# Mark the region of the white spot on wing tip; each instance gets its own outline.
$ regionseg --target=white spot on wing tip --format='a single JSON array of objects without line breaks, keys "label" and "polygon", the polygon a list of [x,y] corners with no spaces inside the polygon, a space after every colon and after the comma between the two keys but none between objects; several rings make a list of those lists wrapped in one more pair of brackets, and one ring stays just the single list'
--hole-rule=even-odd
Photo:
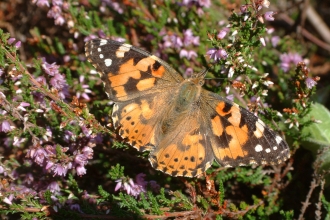
[{"label": "white spot on wing tip", "polygon": [[276,136],[276,139],[275,137],[277,144],[280,144],[282,142],[282,138],[280,136]]},{"label": "white spot on wing tip", "polygon": [[269,148],[265,149],[266,154],[267,153],[270,153],[272,151],[270,150],[272,149]]},{"label": "white spot on wing tip", "polygon": [[257,152],[261,152],[263,149],[263,147],[259,144],[255,146],[255,151]]},{"label": "white spot on wing tip", "polygon": [[108,58],[109,59],[105,59],[105,64],[107,67],[111,66],[112,62],[112,60]]},{"label": "white spot on wing tip", "polygon": [[100,40],[100,45],[98,46],[102,46],[106,44],[107,44],[107,40],[103,39]]},{"label": "white spot on wing tip", "polygon": [[101,54],[98,56],[102,59],[105,57],[103,56],[105,55]]}]

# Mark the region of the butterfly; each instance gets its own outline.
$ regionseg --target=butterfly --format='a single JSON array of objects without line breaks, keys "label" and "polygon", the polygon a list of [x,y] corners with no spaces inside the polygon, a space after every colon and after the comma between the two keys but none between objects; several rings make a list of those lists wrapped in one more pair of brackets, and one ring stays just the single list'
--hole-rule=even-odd
[{"label": "butterfly", "polygon": [[112,115],[113,125],[127,142],[139,151],[149,151],[149,161],[154,168],[173,176],[195,177],[204,173],[212,164],[215,159],[222,166],[231,167],[255,164],[268,164],[273,165],[282,163],[291,155],[287,144],[279,135],[269,128],[257,116],[233,102],[217,94],[201,88],[204,82],[205,72],[196,73],[186,80],[165,61],[141,49],[128,44],[106,39],[94,39],[85,43],[85,54],[88,60],[98,71],[104,84],[107,95],[114,103]]}]

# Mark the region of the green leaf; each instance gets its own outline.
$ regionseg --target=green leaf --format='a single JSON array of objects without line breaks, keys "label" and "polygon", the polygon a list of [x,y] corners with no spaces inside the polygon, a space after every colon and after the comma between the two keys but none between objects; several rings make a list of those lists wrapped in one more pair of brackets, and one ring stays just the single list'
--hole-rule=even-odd
[{"label": "green leaf", "polygon": [[306,120],[318,120],[322,122],[320,123],[314,123],[306,127],[302,130],[302,135],[305,136],[309,136],[304,140],[303,144],[303,147],[311,151],[316,157],[317,151],[321,148],[323,148],[330,145],[330,113],[328,109],[321,104],[317,103],[311,105],[311,110],[307,116],[306,115]]}]

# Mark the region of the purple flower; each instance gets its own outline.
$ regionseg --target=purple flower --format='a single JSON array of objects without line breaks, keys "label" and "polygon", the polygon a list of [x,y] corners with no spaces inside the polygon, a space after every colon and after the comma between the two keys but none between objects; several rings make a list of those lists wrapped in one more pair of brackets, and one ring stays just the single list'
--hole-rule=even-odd
[{"label": "purple flower", "polygon": [[67,85],[66,81],[64,76],[60,74],[55,74],[53,78],[50,80],[50,84],[55,88],[59,90],[63,89],[65,85]]},{"label": "purple flower", "polygon": [[201,7],[204,7],[209,8],[211,5],[211,1],[209,0],[199,0],[198,2]]},{"label": "purple flower", "polygon": [[54,63],[50,64],[43,60],[45,59],[43,57],[42,62],[43,62],[42,67],[47,74],[51,76],[55,76],[54,75],[59,73],[59,66]]},{"label": "purple flower", "polygon": [[211,49],[209,49],[206,54],[212,59],[215,61],[222,59],[226,59],[227,57],[227,52],[223,49],[219,48],[221,49],[217,49],[213,48]]},{"label": "purple flower", "polygon": [[15,38],[9,38],[7,41],[7,42],[10,46],[12,44],[17,40]]},{"label": "purple flower", "polygon": [[181,38],[175,35],[165,35],[163,38],[164,43],[164,47],[167,48],[169,48],[170,47],[179,49],[180,48],[183,46],[183,42],[182,42]]},{"label": "purple flower", "polygon": [[59,6],[55,5],[48,11],[47,16],[47,17],[56,19],[57,17],[61,16],[62,12],[62,10]]},{"label": "purple flower", "polygon": [[183,32],[184,36],[183,44],[186,46],[189,46],[191,44],[195,45],[199,45],[200,41],[199,36],[193,36],[193,34],[191,30],[192,29],[187,29],[187,30]]},{"label": "purple flower", "polygon": [[70,207],[71,210],[75,210],[81,213],[83,213],[81,209],[79,204],[71,204]]},{"label": "purple flower", "polygon": [[272,11],[268,11],[264,14],[264,18],[268,21],[273,21],[275,18],[273,16],[275,13]]},{"label": "purple flower", "polygon": [[52,0],[52,4],[55,5],[61,6],[63,3],[63,1],[61,0]]},{"label": "purple flower", "polygon": [[45,150],[44,148],[39,147],[39,148],[35,150],[34,155],[32,157],[37,164],[42,165],[45,159],[47,158],[48,154]]},{"label": "purple flower", "polygon": [[6,120],[5,120],[1,122],[0,125],[0,132],[2,132],[6,133],[12,130],[10,123]]},{"label": "purple flower", "polygon": [[8,203],[6,204],[12,205],[12,201],[14,197],[14,195],[12,194],[10,194],[9,197],[5,197],[3,200],[3,202]]},{"label": "purple flower", "polygon": [[248,6],[249,5],[243,4],[245,5],[241,5],[240,8],[240,12],[243,14],[247,12]]},{"label": "purple flower", "polygon": [[64,17],[60,15],[61,16],[57,16],[57,18],[55,20],[55,25],[57,25],[62,26],[65,22],[65,21]]},{"label": "purple flower", "polygon": [[38,7],[42,7],[45,6],[49,7],[50,5],[49,6],[49,1],[47,0],[32,0],[32,3],[36,4]]},{"label": "purple flower", "polygon": [[67,174],[68,168],[66,165],[59,164],[55,164],[52,168],[52,170],[54,174],[54,175],[63,176],[63,177]]},{"label": "purple flower", "polygon": [[86,155],[84,154],[77,154],[74,159],[74,162],[77,164],[81,165],[85,165],[89,162],[87,162],[88,159]]},{"label": "purple flower", "polygon": [[77,166],[76,169],[77,175],[80,176],[85,175],[86,174],[86,170],[84,166]]},{"label": "purple flower", "polygon": [[272,37],[271,38],[271,43],[273,47],[276,47],[278,44],[280,40],[280,37],[278,36],[274,36]]},{"label": "purple flower", "polygon": [[314,87],[317,83],[315,80],[310,77],[308,77],[305,79],[305,83],[308,89],[312,89],[312,87]]},{"label": "purple flower", "polygon": [[56,194],[57,193],[61,191],[59,184],[55,181],[51,182],[47,187],[47,189],[51,192]]},{"label": "purple flower", "polygon": [[226,27],[224,28],[217,34],[217,38],[220,39],[222,39],[226,36],[230,29]]},{"label": "purple flower", "polygon": [[194,72],[192,68],[190,67],[188,67],[185,72],[185,76],[192,76],[193,72]]},{"label": "purple flower", "polygon": [[281,68],[284,72],[288,72],[290,68],[290,65],[296,65],[303,60],[301,56],[297,53],[285,53],[280,55],[281,65],[280,63]]},{"label": "purple flower", "polygon": [[16,42],[14,46],[17,48],[15,49],[19,49],[21,46],[21,41],[17,41],[19,42]]},{"label": "purple flower", "polygon": [[89,85],[85,84],[84,83],[84,77],[82,74],[79,78],[79,84],[81,87],[83,91],[81,92],[82,91],[77,91],[76,96],[79,100],[80,97],[82,97],[87,100],[90,100],[90,98],[88,94],[92,93],[93,92],[89,89]]},{"label": "purple flower", "polygon": [[195,57],[197,57],[197,53],[196,52],[192,50],[188,51],[184,49],[183,48],[180,52],[180,57],[182,57],[180,58],[185,57],[189,60]]}]

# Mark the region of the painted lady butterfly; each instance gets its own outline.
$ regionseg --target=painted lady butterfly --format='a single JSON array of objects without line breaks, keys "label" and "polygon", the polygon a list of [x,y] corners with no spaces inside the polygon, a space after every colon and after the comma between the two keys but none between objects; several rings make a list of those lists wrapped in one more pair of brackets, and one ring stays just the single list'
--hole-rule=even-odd
[{"label": "painted lady butterfly", "polygon": [[149,53],[133,46],[115,41],[102,39],[95,39],[86,43],[85,48],[87,58],[99,72],[105,85],[105,90],[109,97],[114,103],[112,116],[114,127],[119,129],[119,133],[130,144],[140,151],[150,151],[149,160],[153,167],[173,176],[181,176],[192,177],[201,175],[204,171],[210,167],[214,159],[221,165],[227,167],[255,164],[278,164],[284,162],[289,156],[290,152],[287,144],[280,136],[270,129],[257,117],[249,111],[218,95],[202,88],[205,73],[194,74],[191,78],[185,79],[164,61]]}]

